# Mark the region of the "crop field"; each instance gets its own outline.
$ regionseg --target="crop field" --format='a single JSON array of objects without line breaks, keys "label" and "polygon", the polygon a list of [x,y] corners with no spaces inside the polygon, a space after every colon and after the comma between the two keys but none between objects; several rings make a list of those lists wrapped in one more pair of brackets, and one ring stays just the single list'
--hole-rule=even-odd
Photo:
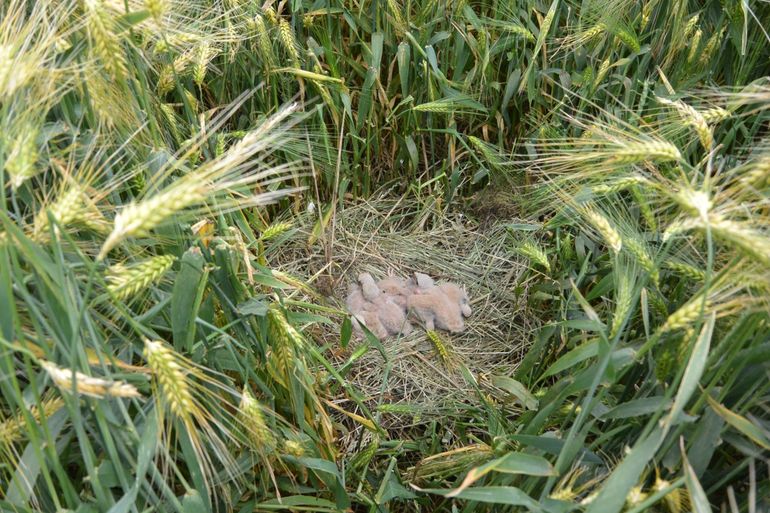
[{"label": "crop field", "polygon": [[98,513],[309,512],[770,513],[770,2],[764,0],[83,0],[0,0],[0,511]]}]

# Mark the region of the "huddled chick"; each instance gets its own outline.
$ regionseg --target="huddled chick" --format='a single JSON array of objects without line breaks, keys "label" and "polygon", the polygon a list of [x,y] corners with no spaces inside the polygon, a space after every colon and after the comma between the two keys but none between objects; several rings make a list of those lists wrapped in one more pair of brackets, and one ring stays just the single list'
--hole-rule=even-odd
[{"label": "huddled chick", "polygon": [[347,306],[354,317],[354,327],[360,335],[362,331],[360,324],[364,325],[379,338],[385,338],[390,335],[409,334],[413,328],[407,319],[405,307],[389,293],[384,293],[369,273],[361,273],[358,278],[359,285],[353,285],[348,296]]},{"label": "huddled chick", "polygon": [[472,312],[467,295],[464,290],[452,283],[444,283],[424,288],[419,288],[408,299],[407,306],[423,323],[428,331],[437,328],[457,333],[465,330],[464,317],[469,316]]},{"label": "huddled chick", "polygon": [[422,273],[416,273],[409,280],[391,275],[378,282],[368,273],[363,273],[358,276],[358,283],[351,284],[346,303],[349,311],[353,316],[353,326],[360,337],[363,333],[362,325],[379,338],[402,334],[407,336],[413,329],[408,317],[410,313],[429,330],[437,328],[453,332],[462,332],[465,327],[463,317],[470,316],[472,312],[467,294],[464,289],[452,283],[443,283],[436,285],[432,278]]}]

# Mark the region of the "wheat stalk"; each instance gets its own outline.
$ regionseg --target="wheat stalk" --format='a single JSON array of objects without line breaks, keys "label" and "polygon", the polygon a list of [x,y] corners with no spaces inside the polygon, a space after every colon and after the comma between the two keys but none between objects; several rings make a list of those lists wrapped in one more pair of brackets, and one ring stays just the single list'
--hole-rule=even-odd
[{"label": "wheat stalk", "polygon": [[266,68],[270,69],[274,67],[275,63],[275,58],[273,54],[273,49],[271,40],[262,15],[256,14],[253,19],[253,25],[257,38],[257,46]]},{"label": "wheat stalk", "polygon": [[161,397],[173,415],[181,420],[188,427],[188,431],[194,431],[193,417],[199,414],[198,407],[192,393],[190,384],[187,377],[189,371],[183,367],[174,351],[163,342],[146,339],[144,345],[144,356],[160,390]]},{"label": "wheat stalk", "polygon": [[680,100],[674,101],[658,97],[657,100],[661,103],[675,109],[686,124],[692,127],[698,136],[701,143],[706,150],[710,150],[713,144],[713,134],[711,129],[705,119],[696,109]]},{"label": "wheat stalk", "polygon": [[34,217],[32,239],[41,242],[47,241],[50,234],[49,214],[56,221],[57,229],[80,223],[96,231],[102,231],[106,222],[83,188],[77,184],[70,184],[52,203],[41,208]]},{"label": "wheat stalk", "polygon": [[84,4],[88,13],[87,24],[89,35],[95,52],[98,56],[108,74],[117,79],[123,79],[127,72],[126,61],[114,29],[114,22],[99,0],[84,0]]},{"label": "wheat stalk", "polygon": [[700,46],[701,39],[703,34],[701,29],[697,29],[689,44],[689,52],[687,58],[687,64],[694,62],[698,55],[698,51]]},{"label": "wheat stalk", "polygon": [[730,117],[731,113],[727,110],[718,106],[710,108],[699,112],[706,122],[712,124],[718,123]]},{"label": "wheat stalk", "polygon": [[217,55],[218,51],[214,48],[213,49],[208,41],[203,41],[198,47],[195,54],[192,71],[193,82],[200,87],[203,85],[208,67],[209,64],[213,58]]},{"label": "wheat stalk", "polygon": [[99,378],[92,377],[70,369],[62,368],[51,362],[47,361],[41,361],[40,364],[48,374],[56,385],[64,392],[69,392],[73,391],[73,382],[75,393],[95,398],[104,398],[108,396],[126,398],[141,397],[141,395],[135,387],[123,381],[115,381]]},{"label": "wheat stalk", "polygon": [[684,262],[673,260],[667,260],[664,265],[673,271],[693,281],[700,282],[705,280],[706,274],[704,271]]},{"label": "wheat stalk", "polygon": [[[0,446],[9,446],[25,438],[29,431],[27,427],[27,422],[25,417],[21,412],[17,412],[16,414],[0,423]],[[35,422],[39,423],[43,420],[48,418],[65,405],[62,397],[51,396],[41,401],[42,408],[39,408],[36,403],[29,406],[28,413]]]},{"label": "wheat stalk", "polygon": [[631,235],[629,236],[623,237],[623,245],[628,251],[648,274],[655,284],[657,285],[659,280],[659,273],[654,261],[644,244],[639,240],[638,236]]},{"label": "wheat stalk", "polygon": [[433,330],[429,330],[425,333],[434,347],[441,361],[446,368],[449,369],[453,368],[455,363],[451,349],[445,342],[437,331]]},{"label": "wheat stalk", "polygon": [[168,6],[165,0],[144,0],[145,6],[151,17],[159,24],[161,23],[164,15],[167,10]]},{"label": "wheat stalk", "polygon": [[10,150],[7,155],[5,161],[5,169],[8,173],[10,183],[13,189],[18,189],[25,182],[37,173],[37,169],[36,165],[39,157],[37,139],[39,131],[36,127],[30,126],[25,126],[15,136],[10,145]]},{"label": "wheat stalk", "polygon": [[261,405],[257,401],[248,389],[244,387],[241,397],[238,414],[239,418],[247,433],[247,438],[255,449],[260,450],[271,449],[275,447],[276,443],[276,439],[266,422]]},{"label": "wheat stalk", "polygon": [[678,161],[682,160],[682,155],[676,146],[671,143],[665,141],[652,139],[648,141],[634,142],[629,141],[618,144],[613,148],[613,155],[611,159],[615,164],[630,164],[647,161]]},{"label": "wheat stalk", "polygon": [[550,264],[544,250],[538,245],[531,241],[526,241],[518,246],[516,250],[518,253],[545,268],[547,272],[551,272]]},{"label": "wheat stalk", "polygon": [[613,338],[619,334],[623,324],[630,312],[633,299],[633,284],[628,273],[621,272],[617,276],[615,303],[615,308],[610,329],[610,338]]},{"label": "wheat stalk", "polygon": [[595,210],[588,208],[583,211],[584,216],[603,238],[605,242],[612,251],[617,254],[621,249],[623,245],[623,241],[620,235],[607,218]]},{"label": "wheat stalk", "polygon": [[157,283],[176,261],[176,257],[171,255],[162,255],[153,257],[141,262],[128,266],[117,264],[108,268],[106,275],[107,289],[114,298],[121,301],[131,297],[152,284]]},{"label": "wheat stalk", "polygon": [[668,317],[662,326],[658,330],[659,336],[676,330],[686,328],[700,319],[702,307],[705,311],[709,311],[712,305],[711,301],[706,299],[705,307],[701,296],[696,296],[683,305]]},{"label": "wheat stalk", "polygon": [[359,452],[352,457],[350,461],[350,467],[357,472],[362,472],[367,468],[380,446],[380,440],[378,436],[374,435],[369,443]]},{"label": "wheat stalk", "polygon": [[291,61],[292,65],[296,68],[300,68],[300,55],[298,49],[298,45],[294,35],[294,33],[289,23],[285,19],[281,18],[279,22],[278,30],[279,32],[279,39],[284,49],[287,53]]},{"label": "wheat stalk", "polygon": [[644,177],[635,175],[625,177],[594,186],[590,189],[596,194],[611,194],[619,192],[637,185],[642,185],[646,187],[652,187],[655,185]]}]

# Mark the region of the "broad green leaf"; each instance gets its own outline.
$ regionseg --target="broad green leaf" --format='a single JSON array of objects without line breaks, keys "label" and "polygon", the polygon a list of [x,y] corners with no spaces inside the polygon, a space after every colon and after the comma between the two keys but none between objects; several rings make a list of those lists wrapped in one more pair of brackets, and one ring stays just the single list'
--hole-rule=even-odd
[{"label": "broad green leaf", "polygon": [[668,406],[669,402],[664,396],[653,396],[644,398],[636,399],[617,405],[601,415],[600,419],[604,420],[615,419],[620,419],[648,415]]},{"label": "broad green leaf", "polygon": [[693,507],[694,513],[713,513],[705,492],[700,483],[693,469],[688,460],[682,442],[682,455],[685,474],[685,482],[691,499],[691,503]]},{"label": "broad green leaf", "polygon": [[254,504],[248,509],[242,509],[241,512],[250,511],[248,512],[273,511],[305,512],[320,513],[338,513],[340,510],[335,503],[326,499],[309,496],[296,495],[285,497],[277,498]]},{"label": "broad green leaf", "polygon": [[[564,448],[565,444],[564,440],[550,436],[518,435],[510,435],[511,440],[519,442],[524,445],[536,448],[553,455],[559,455]],[[582,460],[587,463],[596,464],[602,464],[603,462],[596,454],[582,447],[578,452]]]},{"label": "broad green leaf", "polygon": [[527,410],[536,410],[538,407],[538,400],[529,391],[525,386],[518,381],[512,378],[503,376],[492,376],[491,381],[493,385],[504,390],[518,399],[524,406]]},{"label": "broad green leaf", "polygon": [[459,487],[447,495],[449,497],[454,497],[458,495],[476,481],[485,475],[491,472],[495,472],[509,474],[521,474],[535,476],[546,476],[557,475],[551,464],[545,459],[540,456],[517,452],[511,452],[499,458],[497,458],[485,464],[470,470]]},{"label": "broad green leaf", "polygon": [[664,421],[664,429],[667,431],[673,424],[686,405],[694,391],[697,389],[700,378],[703,373],[708,354],[715,321],[715,313],[713,313],[703,327],[694,347],[683,376],[672,407],[670,413]]},{"label": "broad green leaf", "polygon": [[195,320],[196,320],[206,285],[208,272],[204,269],[205,259],[198,247],[191,247],[184,254],[180,260],[180,269],[176,277],[171,298],[171,317],[174,345],[178,350],[182,348],[191,351],[196,332]]},{"label": "broad green leaf", "polygon": [[592,340],[581,345],[571,350],[562,356],[547,369],[542,378],[551,376],[570,368],[587,359],[594,357],[598,354],[599,340]]},{"label": "broad green leaf", "polygon": [[657,428],[644,439],[636,443],[634,447],[615,468],[608,478],[604,482],[598,496],[589,506],[585,513],[618,513],[624,506],[629,492],[639,481],[641,475],[648,463],[655,454],[663,440],[664,434],[661,428]]},{"label": "broad green leaf", "polygon": [[253,315],[263,317],[267,314],[268,310],[268,306],[261,298],[252,297],[243,303],[237,306],[237,311],[242,315]]},{"label": "broad green leaf", "polygon": [[712,398],[707,393],[706,398],[709,404],[716,413],[725,421],[750,439],[755,443],[766,450],[770,450],[770,441],[761,429],[745,417],[739,414],[733,412]]},{"label": "broad green leaf", "polygon": [[[524,492],[518,488],[510,486],[487,486],[479,487],[469,488],[452,497],[458,499],[462,499],[495,504],[526,507],[530,511],[539,512],[543,510],[538,503]],[[448,496],[454,490],[436,489],[423,489],[415,488],[420,491],[443,496]]]}]

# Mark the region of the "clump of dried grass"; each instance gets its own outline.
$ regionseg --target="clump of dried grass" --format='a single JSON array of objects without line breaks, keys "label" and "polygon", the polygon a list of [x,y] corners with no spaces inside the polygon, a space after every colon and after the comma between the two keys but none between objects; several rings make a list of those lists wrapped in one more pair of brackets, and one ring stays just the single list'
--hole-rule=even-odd
[{"label": "clump of dried grass", "polygon": [[[439,281],[450,280],[467,288],[474,312],[468,319],[465,332],[458,334],[441,332],[440,336],[452,356],[453,365],[447,365],[424,329],[417,329],[410,335],[382,341],[385,356],[373,347],[355,361],[346,377],[362,393],[370,406],[394,405],[415,406],[422,415],[441,411],[443,405],[456,401],[471,402],[475,401],[474,385],[467,377],[493,374],[510,376],[525,353],[536,319],[527,312],[525,291],[516,289],[525,267],[507,235],[504,220],[480,229],[476,223],[459,215],[438,215],[415,204],[387,199],[377,199],[350,206],[336,213],[333,244],[324,250],[323,237],[309,246],[317,217],[308,215],[296,223],[298,228],[287,242],[281,246],[280,254],[270,256],[270,263],[283,271],[319,284],[331,273],[332,282],[330,302],[343,309],[347,286],[361,272],[368,272],[379,278],[392,274],[407,276],[416,271],[427,273]],[[339,334],[335,326],[322,327],[316,337],[338,348]],[[336,363],[342,366],[361,343],[353,341],[349,350],[335,353]],[[386,427],[389,423],[387,416],[381,420]],[[331,254],[331,262],[326,261],[326,253]]]}]

